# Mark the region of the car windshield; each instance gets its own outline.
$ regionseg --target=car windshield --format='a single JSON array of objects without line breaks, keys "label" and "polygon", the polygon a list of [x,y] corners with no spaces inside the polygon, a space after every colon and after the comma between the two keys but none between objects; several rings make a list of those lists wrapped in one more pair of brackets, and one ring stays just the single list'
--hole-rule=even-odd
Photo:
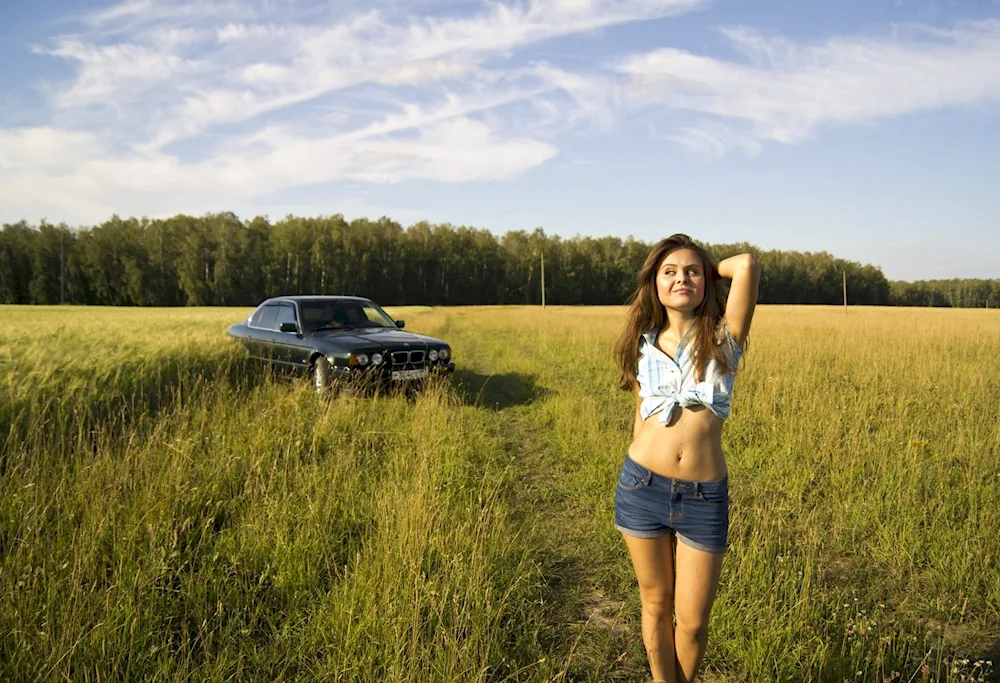
[{"label": "car windshield", "polygon": [[305,331],[365,328],[396,328],[395,323],[379,308],[370,302],[358,301],[301,301],[298,305],[302,324]]}]

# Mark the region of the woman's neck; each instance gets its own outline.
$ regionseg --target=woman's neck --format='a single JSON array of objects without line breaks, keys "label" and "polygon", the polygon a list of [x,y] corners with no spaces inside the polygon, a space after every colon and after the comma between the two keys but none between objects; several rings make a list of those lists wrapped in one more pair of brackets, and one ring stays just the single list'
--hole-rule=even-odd
[{"label": "woman's neck", "polygon": [[686,335],[697,316],[692,312],[678,311],[667,308],[668,329],[673,330],[676,334],[676,338],[678,342]]}]

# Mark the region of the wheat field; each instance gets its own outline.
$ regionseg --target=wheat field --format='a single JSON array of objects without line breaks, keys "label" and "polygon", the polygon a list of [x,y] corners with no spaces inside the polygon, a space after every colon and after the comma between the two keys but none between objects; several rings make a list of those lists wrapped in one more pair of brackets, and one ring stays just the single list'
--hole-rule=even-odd
[{"label": "wheat field", "polygon": [[[395,395],[318,397],[305,381],[266,372],[247,361],[224,331],[248,309],[136,309],[0,306],[0,679],[15,681],[644,681],[637,589],[624,545],[612,524],[613,487],[630,435],[634,402],[616,388],[611,346],[623,320],[624,308],[497,307],[388,309],[411,329],[448,340],[458,367],[454,377],[411,398]],[[731,543],[712,620],[705,681],[994,681],[1000,633],[1000,311],[764,306],[758,309],[724,434],[731,484]]]}]

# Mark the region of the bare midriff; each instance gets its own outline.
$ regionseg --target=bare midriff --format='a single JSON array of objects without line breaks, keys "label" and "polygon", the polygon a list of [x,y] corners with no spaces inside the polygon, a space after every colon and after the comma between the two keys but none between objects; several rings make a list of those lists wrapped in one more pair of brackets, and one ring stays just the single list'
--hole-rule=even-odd
[{"label": "bare midriff", "polygon": [[679,406],[674,409],[676,418],[668,425],[661,424],[661,413],[655,413],[644,420],[640,429],[629,447],[629,454],[634,461],[655,473],[668,477],[691,481],[713,481],[727,477],[727,467],[721,444],[723,420],[703,406],[684,408]]}]

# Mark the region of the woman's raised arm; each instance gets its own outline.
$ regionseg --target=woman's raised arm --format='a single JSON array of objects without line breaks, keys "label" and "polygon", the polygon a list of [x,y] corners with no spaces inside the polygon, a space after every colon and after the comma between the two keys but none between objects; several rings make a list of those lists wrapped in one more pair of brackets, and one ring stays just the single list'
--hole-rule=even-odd
[{"label": "woman's raised arm", "polygon": [[757,259],[752,253],[744,253],[720,261],[718,270],[721,276],[732,280],[727,301],[725,317],[728,326],[734,338],[742,348],[745,344],[755,307],[757,302],[760,276],[760,267]]}]

